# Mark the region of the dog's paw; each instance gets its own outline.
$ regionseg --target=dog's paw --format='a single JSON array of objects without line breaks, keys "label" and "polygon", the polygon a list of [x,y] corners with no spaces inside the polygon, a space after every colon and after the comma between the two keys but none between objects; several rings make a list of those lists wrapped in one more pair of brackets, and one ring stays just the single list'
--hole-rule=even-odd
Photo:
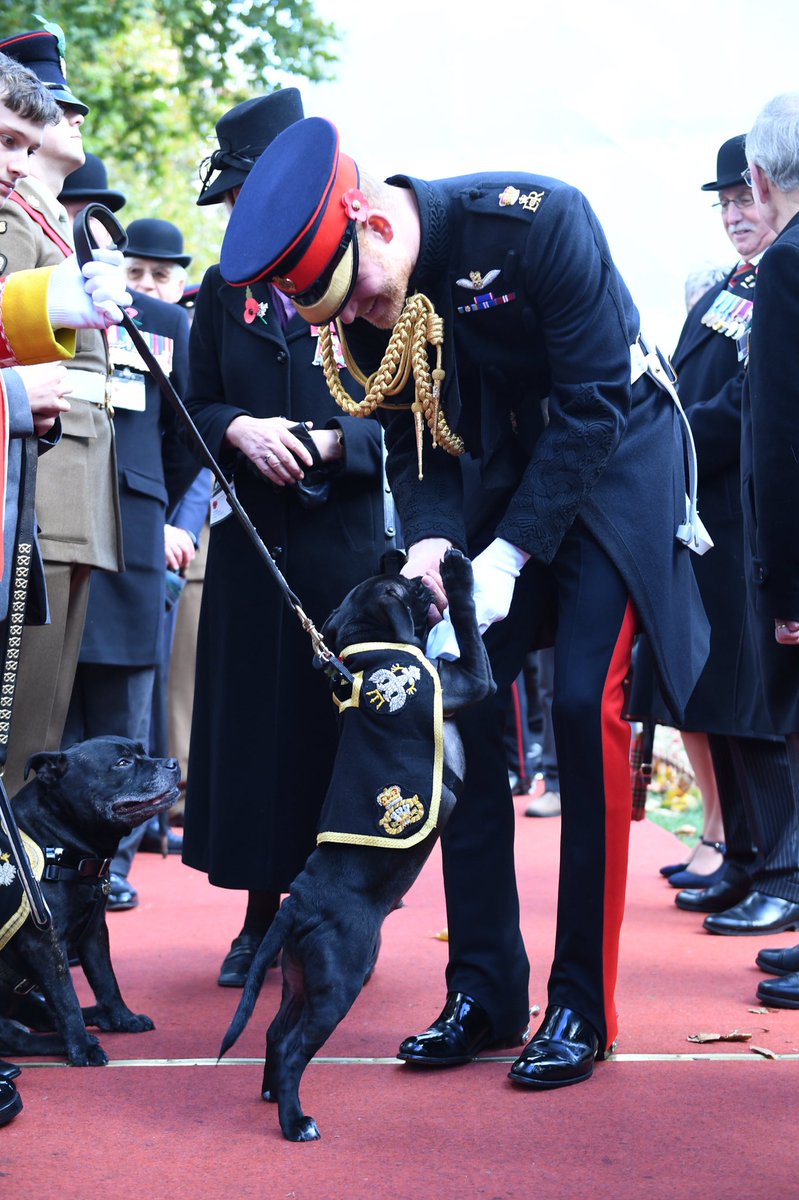
[{"label": "dog's paw", "polygon": [[306,1116],[291,1125],[290,1127],[283,1130],[285,1136],[288,1140],[296,1142],[303,1142],[321,1139],[321,1134],[316,1123],[313,1118]]},{"label": "dog's paw", "polygon": [[152,1031],[156,1028],[153,1020],[144,1014],[137,1014],[129,1013],[124,1023],[119,1026],[120,1031],[135,1033]]},{"label": "dog's paw", "polygon": [[441,578],[448,595],[451,589],[461,588],[471,593],[472,581],[472,570],[471,561],[460,551],[453,547],[446,551],[441,564]]},{"label": "dog's paw", "polygon": [[91,1038],[86,1046],[75,1048],[68,1054],[69,1061],[72,1066],[105,1066],[109,1062],[108,1057],[97,1039]]}]

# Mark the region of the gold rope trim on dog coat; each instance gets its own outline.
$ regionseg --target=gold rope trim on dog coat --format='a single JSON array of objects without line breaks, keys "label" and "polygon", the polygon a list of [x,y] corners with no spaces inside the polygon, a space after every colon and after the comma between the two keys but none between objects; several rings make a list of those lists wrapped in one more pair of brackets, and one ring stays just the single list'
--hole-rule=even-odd
[{"label": "gold rope trim on dog coat", "polygon": [[[355,402],[341,383],[329,324],[320,330],[319,341],[323,369],[330,392],[337,404],[350,416],[369,417],[380,406],[392,409],[410,408],[414,416],[419,480],[423,478],[422,451],[423,420],[427,422],[435,446],[440,446],[452,455],[461,455],[466,451],[462,439],[451,431],[440,405],[441,388],[445,375],[442,365],[444,322],[425,295],[417,293],[407,298],[378,369],[369,378],[360,370],[347,345],[342,323],[337,321],[336,326],[344,358],[350,372],[366,391],[364,400]],[[400,394],[413,374],[416,398],[412,404],[388,404],[386,398]],[[436,365],[431,374],[427,349],[428,344],[436,348]]]}]

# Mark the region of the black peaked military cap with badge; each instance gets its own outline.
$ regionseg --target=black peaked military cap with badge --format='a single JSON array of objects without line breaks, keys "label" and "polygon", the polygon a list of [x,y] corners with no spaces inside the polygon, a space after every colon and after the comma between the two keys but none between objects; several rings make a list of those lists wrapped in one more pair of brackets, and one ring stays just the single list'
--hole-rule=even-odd
[{"label": "black peaked military cap with badge", "polygon": [[90,109],[73,94],[66,80],[65,47],[63,31],[56,25],[48,24],[45,29],[18,34],[0,40],[0,51],[30,69],[50,92],[54,100],[63,106],[72,107],[85,116]]},{"label": "black peaked military cap with badge", "polygon": [[62,190],[58,197],[61,203],[68,201],[84,201],[88,203],[100,203],[113,212],[119,211],[127,202],[124,194],[109,188],[106,169],[103,162],[98,156],[87,152],[84,164],[67,176]]},{"label": "black peaked military cap with badge", "polygon": [[[246,286],[264,278],[286,294],[306,321],[317,325],[329,322],[346,306],[358,275],[357,222],[368,217],[368,204],[359,189],[359,173],[354,161],[340,151],[338,131],[329,121],[314,116],[295,123],[281,133],[261,155],[243,183],[242,194],[250,203],[234,207],[223,241],[220,262],[223,278],[233,286]],[[252,223],[252,210],[269,215],[267,220]]]},{"label": "black peaked military cap with badge", "polygon": [[719,191],[744,184],[743,173],[748,165],[745,153],[745,135],[739,135],[724,142],[719,149],[717,156],[717,179],[702,185],[701,190],[706,191]]},{"label": "black peaked military cap with badge", "polygon": [[200,171],[202,186],[196,205],[204,206],[222,202],[228,191],[243,184],[255,162],[263,152],[286,127],[303,119],[304,113],[300,92],[295,88],[288,88],[242,102],[224,114],[215,125],[219,147],[201,164]]}]

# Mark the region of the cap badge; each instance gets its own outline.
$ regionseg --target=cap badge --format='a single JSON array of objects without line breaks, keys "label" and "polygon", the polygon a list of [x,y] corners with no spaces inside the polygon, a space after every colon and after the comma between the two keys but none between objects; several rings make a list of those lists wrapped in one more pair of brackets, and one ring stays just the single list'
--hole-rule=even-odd
[{"label": "cap badge", "polygon": [[499,203],[501,207],[512,206],[518,203],[526,210],[533,213],[537,212],[546,194],[545,191],[532,191],[523,195],[518,188],[509,185],[499,196]]},{"label": "cap badge", "polygon": [[458,286],[474,291],[488,287],[500,275],[500,269],[492,269],[483,276],[480,271],[475,270],[469,272],[469,278],[461,278],[456,281]]},{"label": "cap badge", "polygon": [[499,197],[499,203],[502,207],[515,205],[519,199],[520,193],[519,189],[512,186],[507,186]]}]

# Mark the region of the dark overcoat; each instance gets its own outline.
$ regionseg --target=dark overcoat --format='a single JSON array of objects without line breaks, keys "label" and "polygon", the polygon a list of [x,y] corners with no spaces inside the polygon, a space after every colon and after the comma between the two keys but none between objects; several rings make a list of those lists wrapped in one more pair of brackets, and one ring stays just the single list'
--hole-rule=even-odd
[{"label": "dark overcoat", "polygon": [[[570,185],[543,176],[491,174],[428,183],[399,176],[388,183],[413,188],[421,218],[421,250],[409,290],[427,294],[446,323],[444,402],[446,415],[480,465],[486,512],[501,511],[492,532],[532,554],[525,571],[545,572],[575,518],[582,520],[622,574],[651,643],[665,696],[675,715],[682,712],[707,656],[708,631],[687,551],[674,537],[685,516],[684,445],[680,419],[670,399],[645,377],[630,388],[630,347],[639,335],[639,316],[613,262],[603,232],[584,196]],[[426,449],[423,482],[416,479],[414,434],[410,418],[404,412],[388,420],[389,469],[408,545],[426,536],[446,536],[461,546],[465,538],[452,457]],[[382,340],[360,319],[347,333],[360,365],[374,369]],[[551,635],[552,619],[541,621],[541,639]]]},{"label": "dark overcoat", "polygon": [[750,600],[750,635],[758,650],[766,703],[777,734],[799,733],[799,649],[775,643],[774,619],[799,620],[799,539],[796,532],[799,509],[799,262],[799,214],[793,218],[768,249],[760,263],[750,341],[750,362],[743,394],[741,468],[747,578]]},{"label": "dark overcoat", "polygon": [[[88,606],[79,662],[137,667],[156,665],[160,658],[165,604],[165,568],[164,527],[166,510],[180,499],[200,467],[182,439],[175,416],[149,372],[145,378],[146,406],[143,412],[116,408],[114,422],[125,570],[118,574],[95,570],[90,583]],[[157,333],[173,340],[171,382],[180,396],[185,392],[188,370],[188,321],[186,312],[176,305],[133,292],[134,319],[143,332]]]},{"label": "dark overcoat", "polygon": [[[329,779],[337,738],[335,712],[325,675],[312,667],[312,643],[233,515],[211,527],[198,638],[196,683],[185,814],[184,862],[207,873],[213,885],[241,889],[286,890],[314,846],[318,817]],[[295,315],[284,332],[268,287],[254,284],[253,298],[269,306],[264,319],[244,322],[245,292],[225,285],[216,266],[207,271],[198,296],[191,336],[188,408],[212,452],[233,471],[236,494],[317,629],[352,586],[377,570],[386,545],[383,523],[381,435],[378,422],[346,417],[330,398],[321,367],[314,364],[318,337]],[[303,508],[291,488],[278,489],[258,475],[245,460],[234,461],[223,437],[228,425],[239,414],[313,421],[315,428],[336,425],[343,431],[345,456],[328,501],[316,510]],[[354,382],[345,374],[345,385],[352,394]]]},{"label": "dark overcoat", "polygon": [[730,275],[701,297],[688,315],[672,359],[678,375],[678,390],[693,429],[699,465],[699,499],[701,516],[714,541],[714,549],[692,561],[711,629],[710,657],[685,712],[685,729],[740,736],[769,734],[772,727],[764,706],[757,659],[752,641],[745,633],[747,601],[746,595],[740,473],[741,399],[746,368],[739,362],[736,341],[702,323],[702,318],[729,282]]}]

